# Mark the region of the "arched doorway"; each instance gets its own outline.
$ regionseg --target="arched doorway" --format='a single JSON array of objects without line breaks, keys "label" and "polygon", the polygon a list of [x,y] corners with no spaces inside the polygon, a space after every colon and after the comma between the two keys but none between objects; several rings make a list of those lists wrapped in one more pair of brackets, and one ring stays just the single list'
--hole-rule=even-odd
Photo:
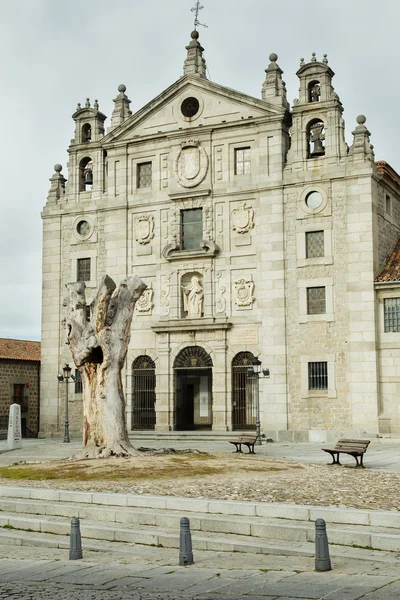
[{"label": "arched doorway", "polygon": [[251,367],[254,356],[251,352],[240,352],[234,358],[232,362],[232,426],[233,430],[255,430],[256,426],[256,408],[254,403],[253,394],[252,383],[247,374],[248,367]]},{"label": "arched doorway", "polygon": [[156,418],[155,409],[155,363],[149,356],[143,355],[136,358],[132,365],[132,388],[133,392],[132,413],[132,430],[148,430],[155,429]]},{"label": "arched doorway", "polygon": [[198,346],[185,347],[178,355],[175,360],[174,366],[175,384],[175,430],[211,429],[212,425],[212,360],[208,353],[202,348]]}]

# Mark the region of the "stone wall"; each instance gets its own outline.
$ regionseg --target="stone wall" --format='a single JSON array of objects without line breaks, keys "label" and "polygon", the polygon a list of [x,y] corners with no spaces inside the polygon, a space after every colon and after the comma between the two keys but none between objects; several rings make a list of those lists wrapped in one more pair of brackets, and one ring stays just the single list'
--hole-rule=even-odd
[{"label": "stone wall", "polygon": [[0,429],[4,430],[4,423],[8,424],[9,407],[14,401],[14,384],[24,384],[24,401],[22,407],[22,419],[26,419],[26,427],[34,434],[38,434],[39,400],[39,378],[40,362],[8,360],[0,359]]}]

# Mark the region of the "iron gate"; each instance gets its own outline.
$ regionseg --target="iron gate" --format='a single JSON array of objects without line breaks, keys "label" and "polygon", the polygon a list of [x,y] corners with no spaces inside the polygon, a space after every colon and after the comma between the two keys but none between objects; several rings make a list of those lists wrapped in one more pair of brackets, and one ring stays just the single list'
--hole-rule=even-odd
[{"label": "iron gate", "polygon": [[155,391],[155,363],[149,356],[139,356],[134,362],[132,366],[133,372],[132,374],[133,378],[132,386],[133,392],[132,415],[132,429],[149,430],[155,429],[156,420],[155,407],[155,402],[156,398]]},{"label": "iron gate", "polygon": [[247,375],[248,368],[251,367],[254,357],[252,353],[248,352],[241,352],[236,355],[232,362],[232,426],[233,430],[256,430],[256,419],[252,385],[252,381]]}]

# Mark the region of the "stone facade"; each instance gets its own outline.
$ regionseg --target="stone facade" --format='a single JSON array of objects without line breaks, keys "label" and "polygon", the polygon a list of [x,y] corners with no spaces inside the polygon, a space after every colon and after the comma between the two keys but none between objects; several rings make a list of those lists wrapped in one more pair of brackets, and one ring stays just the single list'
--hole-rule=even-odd
[{"label": "stone facade", "polygon": [[[198,33],[193,32],[184,67],[184,76],[133,115],[124,85],[119,86],[109,129],[96,101],[92,106],[89,100],[74,113],[75,135],[69,147],[68,182],[57,164],[43,215],[43,284],[41,432],[59,433],[64,403],[58,388],[57,373],[71,359],[61,325],[66,313],[61,292],[66,282],[85,279],[88,304],[92,301],[99,281],[106,273],[118,282],[134,272],[149,285],[136,308],[124,377],[128,427],[162,431],[208,427],[217,432],[255,427],[257,416],[256,389],[246,370],[256,356],[270,369],[271,378],[259,380],[261,431],[274,439],[326,439],[340,434],[377,435],[382,422],[382,354],[378,348],[379,305],[374,287],[374,276],[384,264],[400,230],[400,177],[385,163],[375,163],[364,116],[358,117],[350,149],[346,144],[341,102],[331,83],[334,75],[325,57],[301,63],[297,73],[300,83],[299,97],[290,108],[276,55],[271,53],[260,100],[208,81]],[[400,432],[399,405],[394,392],[383,411],[392,431]],[[72,431],[81,427],[81,395],[70,389]]]},{"label": "stone facade", "polygon": [[22,432],[24,437],[36,437],[39,429],[39,398],[40,376],[40,361],[9,359],[0,358],[0,436],[5,437],[7,433],[9,413],[10,405],[16,402],[21,405],[21,410]]}]

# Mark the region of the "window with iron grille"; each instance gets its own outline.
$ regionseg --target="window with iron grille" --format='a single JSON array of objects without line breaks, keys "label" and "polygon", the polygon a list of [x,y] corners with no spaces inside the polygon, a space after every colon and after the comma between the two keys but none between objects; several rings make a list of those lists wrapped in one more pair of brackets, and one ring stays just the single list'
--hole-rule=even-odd
[{"label": "window with iron grille", "polygon": [[89,258],[80,258],[82,259],[77,259],[77,281],[90,281],[91,275],[91,259]]},{"label": "window with iron grille", "polygon": [[388,298],[384,300],[384,332],[400,332],[400,298]]},{"label": "window with iron grille", "polygon": [[147,162],[143,163],[137,165],[137,187],[142,188],[151,187],[152,183],[152,162]]},{"label": "window with iron grille", "polygon": [[253,354],[245,351],[237,354],[232,361],[232,426],[233,430],[255,430],[256,424],[255,399],[253,396],[253,390],[252,381],[248,376],[248,370],[255,358]]},{"label": "window with iron grille", "polygon": [[328,373],[327,362],[308,362],[308,390],[328,390]]},{"label": "window with iron grille", "polygon": [[320,257],[324,256],[324,231],[312,231],[310,232],[306,232],[306,258],[311,258]]},{"label": "window with iron grille", "polygon": [[235,149],[235,175],[243,175],[250,174],[251,170],[251,160],[250,147],[240,148]]},{"label": "window with iron grille", "polygon": [[311,287],[307,289],[307,314],[322,314],[326,313],[326,300],[325,287]]},{"label": "window with iron grille", "polygon": [[195,250],[200,249],[200,245],[203,238],[203,221],[202,208],[196,209],[181,210],[181,248],[184,250]]},{"label": "window with iron grille", "polygon": [[148,430],[155,429],[156,420],[155,405],[156,398],[155,387],[156,384],[155,363],[149,356],[143,355],[137,358],[133,363],[132,368],[133,381],[132,382],[133,395],[132,418],[132,429],[139,429]]},{"label": "window with iron grille", "polygon": [[81,394],[83,390],[81,376],[81,374],[79,370],[75,370],[75,394]]}]

